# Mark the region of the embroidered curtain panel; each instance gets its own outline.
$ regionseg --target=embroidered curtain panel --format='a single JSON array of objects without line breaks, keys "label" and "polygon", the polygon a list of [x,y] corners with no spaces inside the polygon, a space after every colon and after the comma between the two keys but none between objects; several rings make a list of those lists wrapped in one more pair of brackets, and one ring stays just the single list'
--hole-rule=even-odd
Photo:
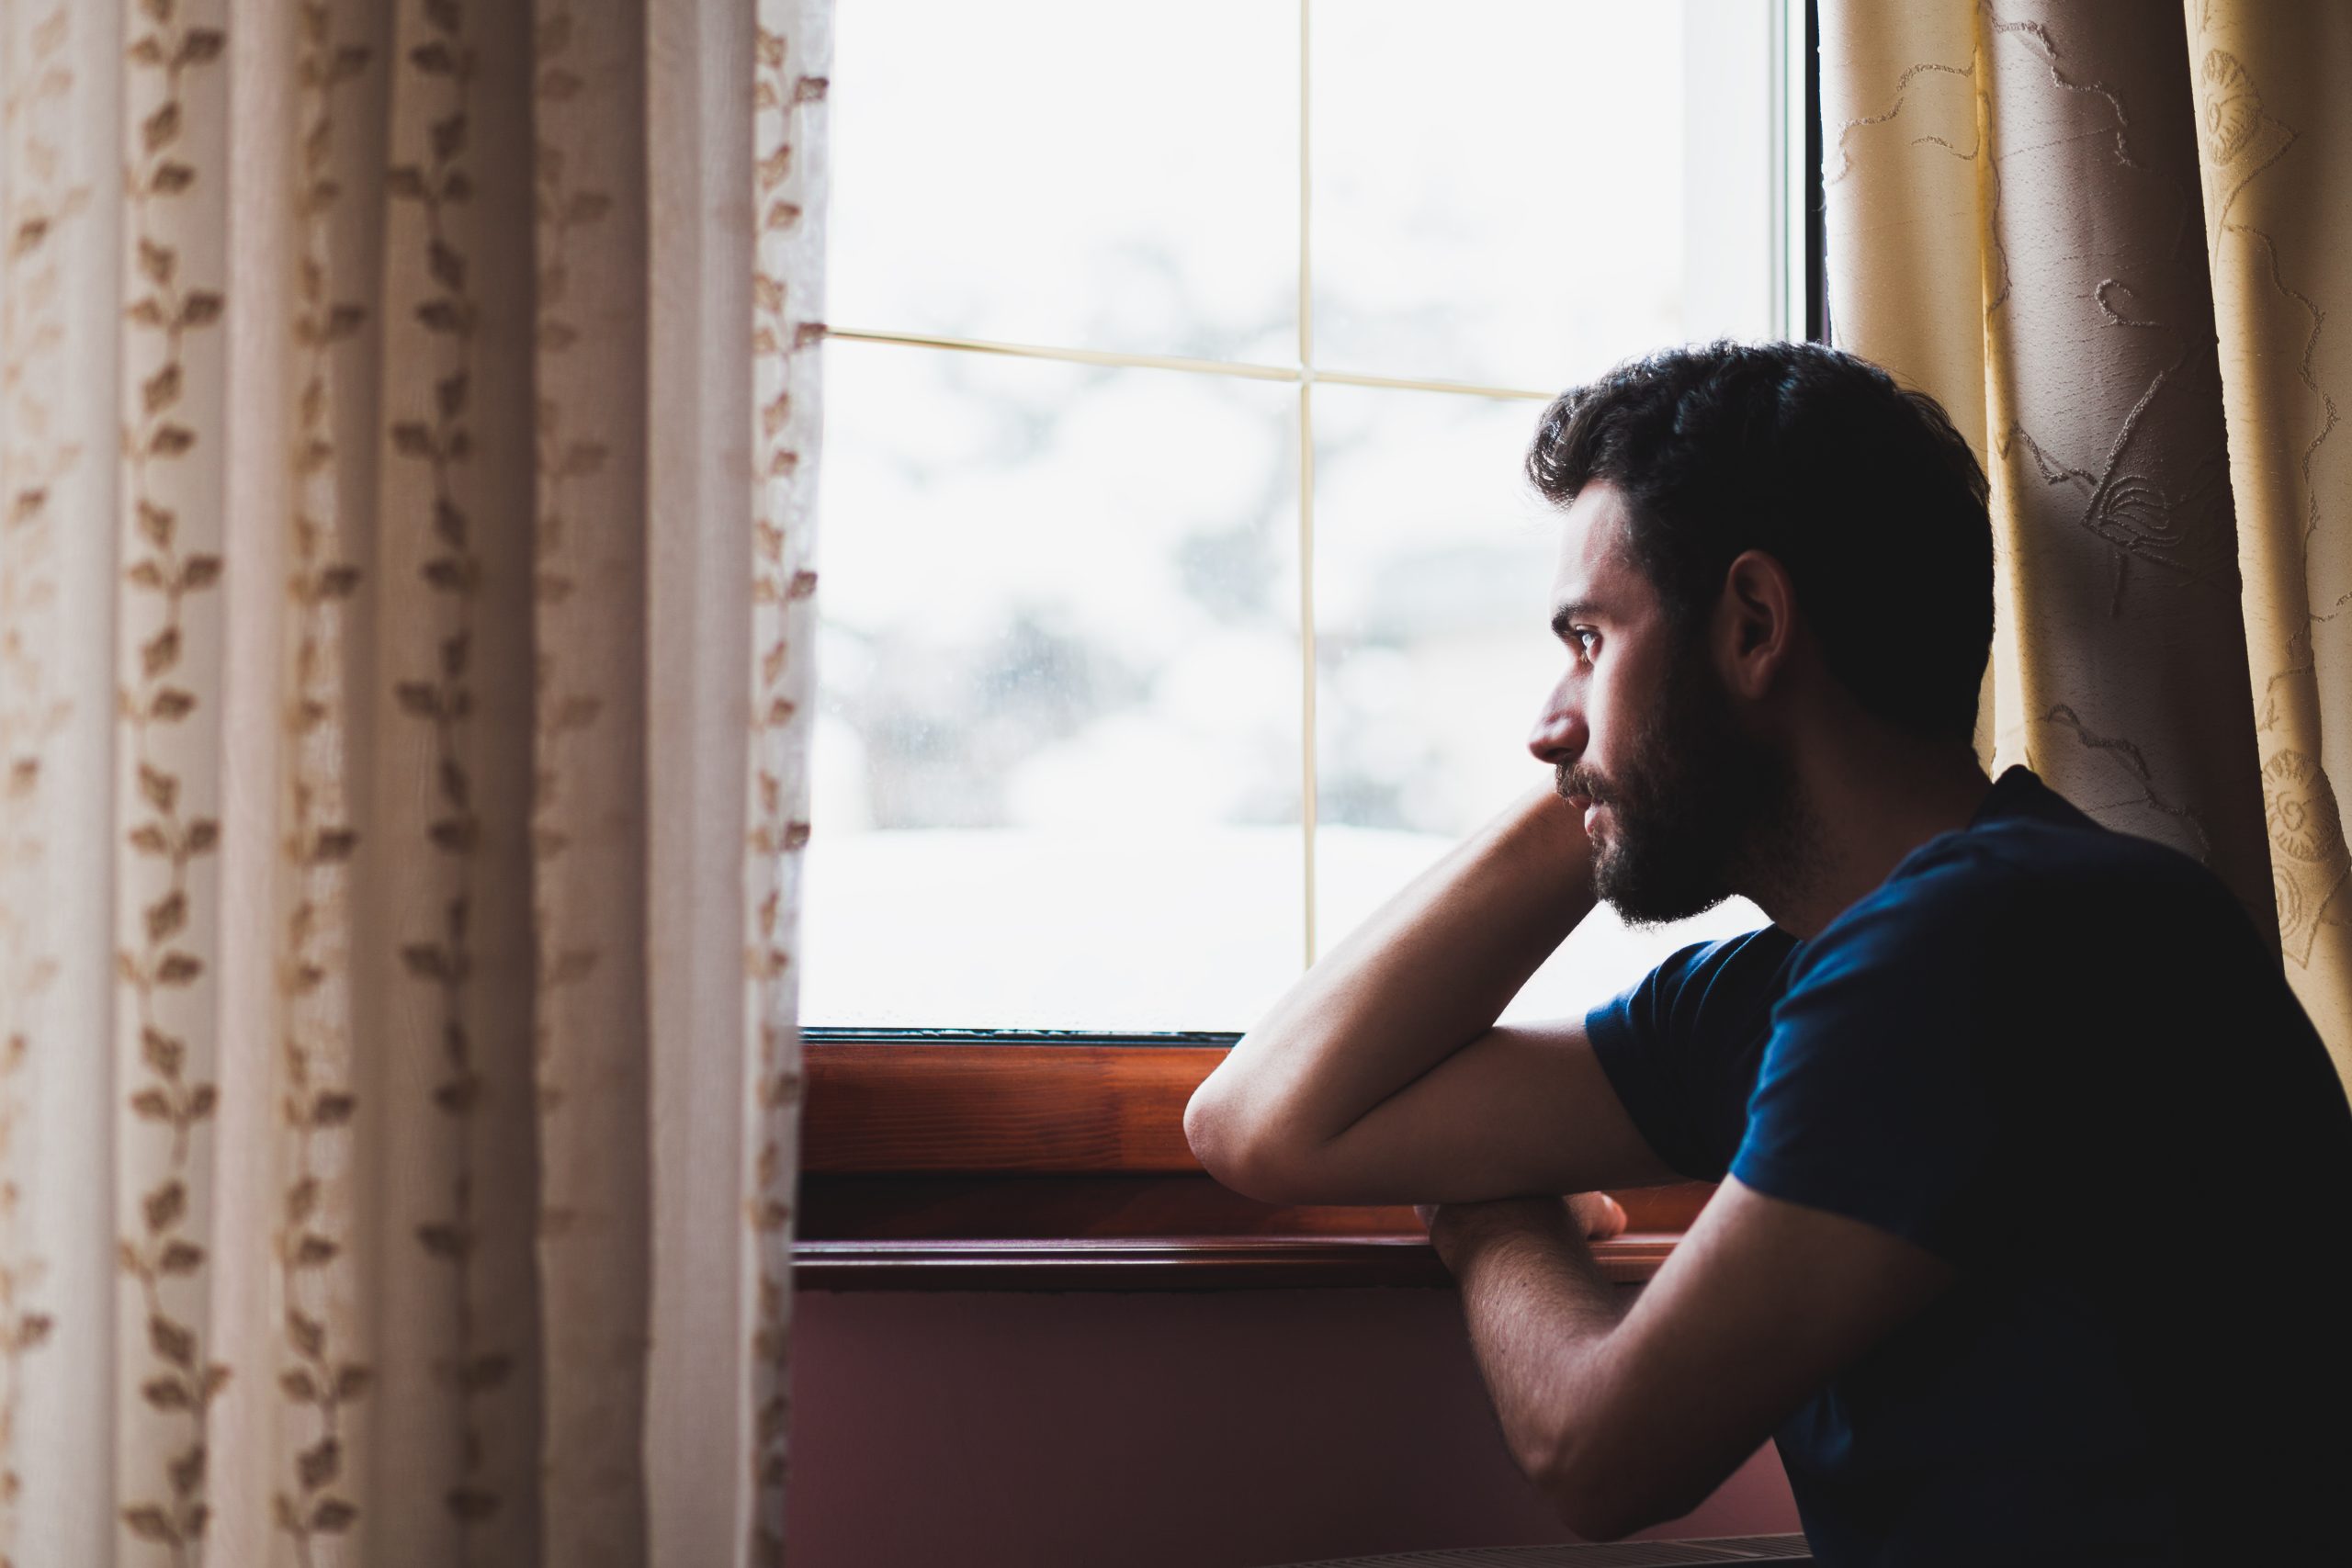
[{"label": "embroidered curtain panel", "polygon": [[827,0],[0,0],[0,1558],[18,1565],[701,1563],[780,1561],[799,1053],[795,953],[807,794]]},{"label": "embroidered curtain panel", "polygon": [[2352,904],[2340,791],[2352,764],[2352,433],[2336,428],[2352,387],[2352,114],[2340,85],[2352,55],[2352,16],[2340,7],[2194,0],[2178,8],[2117,0],[1822,0],[1822,85],[1832,335],[1941,400],[1984,458],[1994,487],[1999,624],[1979,745],[1990,764],[2024,761],[2107,824],[2170,842],[2211,865],[2280,945],[2287,975],[2352,1083]]}]

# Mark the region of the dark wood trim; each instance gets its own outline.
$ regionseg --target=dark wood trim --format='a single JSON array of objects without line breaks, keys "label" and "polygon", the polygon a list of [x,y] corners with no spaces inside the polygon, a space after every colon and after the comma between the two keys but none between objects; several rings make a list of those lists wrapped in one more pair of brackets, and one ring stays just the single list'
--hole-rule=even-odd
[{"label": "dark wood trim", "polygon": [[[1409,1205],[1286,1206],[1265,1204],[1226,1188],[1203,1171],[1182,1134],[1182,1108],[1230,1043],[1025,1035],[944,1042],[933,1036],[898,1042],[869,1036],[806,1040],[802,1168],[796,1221],[795,1280],[803,1289],[1127,1290],[1451,1285]],[[1611,1278],[1632,1282],[1653,1273],[1712,1190],[1683,1185],[1620,1191],[1634,1232],[1595,1249]]]},{"label": "dark wood trim", "polygon": [[[1339,1240],[1368,1237],[1420,1236],[1420,1225],[1409,1205],[1279,1206],[1242,1196],[1198,1171],[1188,1175],[966,1175],[951,1173],[803,1174],[795,1235],[807,1241],[1090,1241],[1211,1236]],[[1619,1191],[1634,1231],[1679,1233],[1694,1217],[1712,1189],[1694,1184]]]},{"label": "dark wood trim", "polygon": [[[797,1289],[827,1291],[877,1290],[1138,1291],[1363,1287],[1451,1288],[1453,1279],[1422,1236],[1323,1238],[1197,1236],[1048,1240],[804,1241],[796,1244],[793,1269]],[[1656,1234],[1623,1235],[1594,1247],[1603,1271],[1613,1280],[1628,1284],[1649,1278],[1670,1252],[1676,1237]]]},{"label": "dark wood trim", "polygon": [[[816,1174],[801,1180],[795,1280],[801,1289],[1127,1290],[1451,1285],[1409,1206],[1274,1206],[1237,1194],[1205,1175],[1095,1175]],[[1620,1193],[1634,1229],[1595,1249],[1611,1278],[1631,1282],[1653,1273],[1711,1190],[1678,1185]]]},{"label": "dark wood trim", "polygon": [[1103,1043],[875,1043],[809,1039],[804,1048],[803,1170],[810,1172],[1197,1173],[1201,1169],[1182,1134],[1182,1111],[1193,1092],[1224,1057],[1224,1046]]},{"label": "dark wood trim", "polygon": [[[1207,1181],[1182,1133],[1182,1109],[1223,1057],[1227,1046],[1087,1036],[1069,1043],[936,1043],[928,1036],[897,1043],[873,1034],[841,1040],[812,1032],[805,1043],[801,1170],[807,1178],[1021,1177],[1186,1177]],[[1704,1188],[1672,1187],[1620,1194],[1639,1224],[1653,1215],[1660,1227],[1680,1228],[1703,1200]],[[1208,1182],[1225,1201],[1246,1206],[1203,1228],[1222,1230],[1241,1213],[1280,1213],[1283,1225],[1330,1228],[1304,1217],[1349,1212],[1321,1209],[1272,1211]],[[991,1190],[1028,1203],[1083,1190],[1065,1183],[1002,1180]],[[926,1202],[989,1189],[985,1183],[902,1185],[903,1196]],[[1113,1190],[1124,1204],[1151,1188],[1132,1184]]]}]

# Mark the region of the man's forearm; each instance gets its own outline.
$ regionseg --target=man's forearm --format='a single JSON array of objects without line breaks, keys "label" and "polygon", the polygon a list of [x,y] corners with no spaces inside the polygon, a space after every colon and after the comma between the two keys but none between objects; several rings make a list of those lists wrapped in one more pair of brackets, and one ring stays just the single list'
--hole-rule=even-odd
[{"label": "man's forearm", "polygon": [[1584,1397],[1581,1372],[1593,1365],[1604,1339],[1623,1316],[1618,1292],[1601,1273],[1571,1213],[1556,1200],[1531,1198],[1440,1207],[1431,1242],[1456,1278],[1473,1349],[1509,1450],[1524,1474],[1540,1486],[1548,1483],[1566,1417]]},{"label": "man's forearm", "polygon": [[1532,975],[1593,907],[1589,850],[1577,812],[1547,784],[1527,792],[1393,897],[1315,964],[1236,1045],[1197,1094],[1257,1140],[1294,1146],[1334,1139],[1369,1111],[1487,1029]]}]

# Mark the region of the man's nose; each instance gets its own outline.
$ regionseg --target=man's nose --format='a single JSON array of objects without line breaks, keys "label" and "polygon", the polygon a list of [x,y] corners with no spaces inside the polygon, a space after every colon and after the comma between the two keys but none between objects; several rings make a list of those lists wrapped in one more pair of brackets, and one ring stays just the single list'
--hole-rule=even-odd
[{"label": "man's nose", "polygon": [[1579,710],[1555,694],[1544,706],[1527,741],[1530,751],[1537,760],[1555,767],[1571,765],[1580,758],[1589,739],[1589,730]]}]

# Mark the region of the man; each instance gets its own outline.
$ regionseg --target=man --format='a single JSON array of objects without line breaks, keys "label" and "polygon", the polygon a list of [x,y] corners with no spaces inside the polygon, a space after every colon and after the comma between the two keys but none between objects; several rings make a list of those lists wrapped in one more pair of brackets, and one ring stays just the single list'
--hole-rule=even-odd
[{"label": "man", "polygon": [[[1547,409],[1528,463],[1536,485],[1566,508],[1552,620],[1568,657],[1529,745],[1555,773],[1385,904],[1286,994],[1194,1095],[1185,1130],[1206,1168],[1235,1189],[1275,1202],[1416,1204],[1459,1285],[1474,1346],[1513,1457],[1579,1534],[1609,1539],[1685,1513],[1772,1435],[1820,1562],[2252,1562],[2324,1541],[2352,1463],[2351,1108],[2272,948],[2211,873],[2172,849],[2101,828],[2020,767],[1988,781],[1971,745],[1993,614],[1984,474],[1940,410],[1867,363],[1814,344],[1678,350],[1628,365]],[[1683,950],[1582,1021],[1497,1027],[1500,1009],[1599,898],[1637,922],[1690,916],[1737,892],[1770,916],[1762,931]],[[1672,1257],[1628,1309],[1595,1269],[1584,1235],[1606,1218],[1584,1193],[1684,1179],[1722,1183]]]}]

